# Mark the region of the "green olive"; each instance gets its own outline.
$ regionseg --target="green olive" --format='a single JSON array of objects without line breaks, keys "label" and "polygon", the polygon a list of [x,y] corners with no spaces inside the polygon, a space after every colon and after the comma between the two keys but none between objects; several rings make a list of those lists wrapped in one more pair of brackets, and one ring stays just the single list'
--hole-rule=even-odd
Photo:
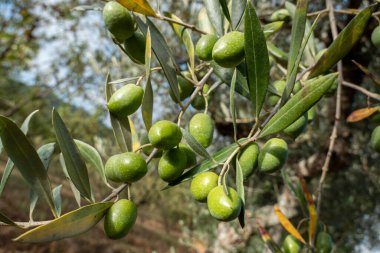
[{"label": "green olive", "polygon": [[124,182],[131,183],[135,182],[144,177],[147,172],[147,165],[144,159],[138,154],[131,152],[125,152],[127,153],[118,154],[110,157],[107,161],[105,165],[105,173],[107,178],[112,181],[117,182]]},{"label": "green olive", "polygon": [[131,200],[121,199],[113,204],[108,210],[105,216],[104,221],[104,230],[106,235],[111,239],[119,239],[123,237],[128,234],[128,233],[135,223],[137,216],[137,207]]},{"label": "green olive", "polygon": [[[183,77],[178,75],[177,78],[179,86],[178,85],[179,90],[180,100],[182,101],[190,96],[193,92],[195,88],[192,82]],[[174,93],[170,87],[169,92],[169,94],[171,97],[173,101],[178,102],[175,97]],[[190,79],[192,78],[190,73],[186,71],[182,73],[184,76]]]},{"label": "green olive", "polygon": [[299,253],[301,248],[300,244],[297,239],[293,236],[292,235],[288,235],[284,240],[282,246],[284,250],[285,253]]},{"label": "green olive", "polygon": [[178,145],[182,138],[182,133],[178,125],[170,121],[164,120],[155,123],[150,129],[148,135],[149,140],[152,145],[157,148],[160,149],[168,150]]},{"label": "green olive", "polygon": [[307,114],[305,113],[304,115],[299,118],[286,128],[283,131],[285,134],[294,139],[295,139],[306,129],[308,121]]},{"label": "green olive", "polygon": [[182,150],[186,155],[187,159],[186,168],[190,168],[197,164],[196,155],[193,151],[188,145],[181,143],[180,143],[178,148]]},{"label": "green olive", "polygon": [[161,158],[160,159],[158,167],[158,171],[159,177],[163,180],[167,182],[171,182],[175,180],[180,176],[181,176],[186,167],[187,163],[187,157],[186,152],[182,149],[178,148],[174,148],[165,152]]},{"label": "green olive", "polygon": [[218,38],[216,35],[212,34],[206,34],[208,35],[203,35],[198,41],[196,45],[195,51],[199,58],[200,59],[204,61],[208,61],[212,60],[212,51],[215,44],[218,39]]},{"label": "green olive", "polygon": [[127,54],[134,63],[139,64],[145,64],[145,55],[146,41],[144,35],[140,32],[135,32],[132,37],[128,38],[124,43],[124,47]]},{"label": "green olive", "polygon": [[372,132],[370,141],[370,145],[375,151],[380,152],[380,126],[377,126]]},{"label": "green olive", "polygon": [[243,148],[238,157],[239,164],[240,164],[243,174],[243,176],[245,179],[252,175],[255,170],[257,167],[259,151],[259,146],[254,142],[247,145],[247,146]]},{"label": "green olive", "polygon": [[213,60],[219,65],[226,68],[232,68],[237,66],[244,58],[244,33],[236,31],[231,32],[226,34],[218,40],[215,44],[213,48],[212,55]]},{"label": "green olive", "polygon": [[284,140],[277,138],[272,138],[265,143],[259,155],[259,159],[258,164],[260,171],[267,173],[271,173],[279,170],[283,167],[287,160],[288,154],[288,148],[287,144]]},{"label": "green olive", "polygon": [[103,19],[105,24],[107,28],[118,41],[122,43],[127,39],[133,36],[136,27],[135,22],[129,11],[116,1],[110,1],[104,6],[103,13]]},{"label": "green olive", "polygon": [[330,253],[332,250],[333,246],[333,242],[331,236],[326,232],[321,232],[317,234],[316,245],[317,253]]},{"label": "green olive", "polygon": [[141,87],[134,84],[127,84],[121,88],[116,91],[111,97],[108,102],[107,106],[110,112],[115,115],[119,117],[126,117],[134,113],[140,106],[142,102],[144,91]]},{"label": "green olive", "polygon": [[213,138],[214,126],[213,121],[209,115],[203,113],[199,113],[194,115],[191,119],[189,123],[189,132],[202,146],[206,148],[207,147],[211,144]]},{"label": "green olive", "polygon": [[[198,94],[194,99],[191,104],[192,107],[197,110],[204,110],[206,104],[204,96]],[[205,94],[209,91],[209,85],[206,84],[203,86],[202,93]],[[206,99],[210,98],[209,97],[208,95]]]},{"label": "green olive", "polygon": [[[147,144],[151,144],[148,137],[148,133],[144,132],[141,136],[140,139],[140,143],[142,146]],[[151,154],[154,148],[152,145],[151,146],[143,147],[142,149],[143,153],[147,155],[148,157]],[[162,150],[158,150],[154,156],[154,158],[158,158],[162,156],[163,152]]]},{"label": "green olive", "polygon": [[373,31],[371,35],[371,40],[374,45],[378,48],[380,48],[380,26],[377,26]]},{"label": "green olive", "polygon": [[192,195],[194,199],[200,202],[207,202],[207,197],[210,191],[216,187],[217,187],[218,181],[218,176],[217,174],[213,172],[207,171],[208,172],[203,172],[199,174],[194,177],[191,183],[190,190]]},{"label": "green olive", "polygon": [[210,191],[207,197],[207,203],[209,211],[212,216],[218,220],[223,221],[229,221],[233,220],[238,217],[240,213],[242,205],[241,200],[236,191],[232,187],[227,187],[228,195],[226,195],[223,189],[223,186],[217,186]]}]

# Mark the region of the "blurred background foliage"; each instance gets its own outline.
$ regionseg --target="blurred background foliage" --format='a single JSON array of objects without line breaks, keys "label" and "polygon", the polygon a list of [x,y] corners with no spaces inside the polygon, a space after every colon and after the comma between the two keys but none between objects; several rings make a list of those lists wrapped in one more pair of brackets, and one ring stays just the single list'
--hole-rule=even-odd
[{"label": "blurred background foliage", "polygon": [[[118,152],[110,126],[104,99],[104,81],[108,71],[114,79],[138,76],[144,73],[144,69],[132,63],[113,43],[102,22],[101,11],[104,2],[87,0],[0,0],[0,114],[11,118],[20,125],[24,118],[34,110],[39,109],[38,114],[33,118],[28,136],[32,139],[36,148],[55,139],[51,123],[51,109],[56,106],[74,138],[80,139],[96,147],[105,161],[110,156]],[[76,252],[85,250],[91,252],[265,252],[265,247],[256,230],[255,221],[264,225],[277,242],[286,236],[273,213],[273,204],[278,202],[295,224],[304,219],[301,210],[285,186],[280,175],[265,175],[257,174],[246,182],[247,216],[247,227],[242,231],[236,222],[219,224],[210,217],[205,206],[192,200],[189,191],[189,184],[185,183],[173,189],[161,191],[165,184],[158,179],[153,161],[148,176],[133,186],[132,191],[140,212],[137,225],[124,240],[113,242],[106,240],[99,225],[96,230],[64,242],[56,242],[46,245],[36,245],[29,249],[27,245],[16,245],[10,241],[18,232],[11,228],[0,228],[1,252]],[[324,187],[320,218],[335,240],[335,252],[378,252],[380,243],[379,236],[380,207],[378,198],[380,190],[379,155],[369,148],[368,143],[371,130],[380,123],[378,115],[359,123],[347,124],[344,119],[355,109],[376,104],[362,94],[344,87],[342,110],[343,115],[328,177]],[[297,174],[305,177],[311,190],[316,191],[323,162],[328,148],[330,131],[334,120],[335,100],[333,96],[324,98],[317,107],[315,120],[296,141],[287,139],[291,149],[286,171],[294,178]],[[376,93],[380,90],[357,69],[351,60],[355,60],[378,74],[380,67],[380,51],[369,42],[370,33],[378,23],[372,19],[361,41],[344,60],[344,78]],[[232,142],[233,134],[232,125],[228,110],[229,88],[221,85],[211,96],[210,111],[219,131],[210,152]],[[15,170],[0,200],[0,209],[16,221],[26,220],[29,206],[28,192]],[[156,10],[172,12],[188,23],[197,24],[197,15],[204,2],[199,0],[168,1],[151,1]],[[175,103],[167,99],[168,85],[161,73],[154,72],[152,76],[155,95],[155,120],[172,117],[179,109]],[[167,23],[156,21],[180,65],[184,67],[187,59],[184,48]],[[315,40],[319,51],[331,43],[328,19],[322,18],[315,31]],[[268,22],[272,12],[282,6],[283,2],[278,0],[268,1],[257,1],[258,13],[264,23]],[[251,128],[248,107],[244,99],[240,97],[238,115],[241,120],[238,131],[244,133]],[[270,38],[276,45],[286,51],[290,41],[291,22],[287,22],[280,33]],[[361,8],[368,5],[371,1],[343,0],[334,2],[336,9]],[[63,211],[72,210],[76,205],[66,181],[63,190]],[[57,160],[52,164],[51,177],[54,187],[65,180]],[[99,200],[108,194],[107,189],[96,178],[91,182]],[[309,12],[324,10],[324,1],[309,0]],[[338,27],[342,29],[352,16],[338,14]],[[134,115],[133,119],[139,133],[143,133],[143,125],[139,115]],[[273,68],[271,72],[272,81],[284,78],[284,74]],[[0,162],[0,171],[5,167],[6,157],[3,153]],[[43,219],[47,218],[42,205],[37,217]],[[89,11],[74,7],[80,5],[90,6]],[[191,109],[185,116],[188,120],[195,111]],[[198,34],[193,33],[194,42],[198,38]]]}]

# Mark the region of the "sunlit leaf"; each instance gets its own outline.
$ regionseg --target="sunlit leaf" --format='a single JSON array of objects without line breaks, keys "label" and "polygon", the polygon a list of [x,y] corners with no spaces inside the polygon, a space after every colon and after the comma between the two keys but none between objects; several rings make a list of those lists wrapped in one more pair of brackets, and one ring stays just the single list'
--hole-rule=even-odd
[{"label": "sunlit leaf", "polygon": [[308,230],[309,240],[309,244],[311,244],[315,236],[317,229],[317,222],[318,222],[317,218],[317,214],[315,206],[312,195],[311,194],[306,185],[306,182],[301,178],[300,177],[300,181],[305,198],[307,202],[309,213],[309,225]]},{"label": "sunlit leaf", "polygon": [[273,34],[279,31],[282,27],[284,23],[284,21],[276,21],[267,24],[263,26],[263,30],[265,37],[268,37]]},{"label": "sunlit leaf", "polygon": [[88,11],[102,11],[102,8],[97,5],[79,5],[81,6],[77,6],[71,9],[71,11],[83,11],[81,12]]},{"label": "sunlit leaf", "polygon": [[205,148],[186,130],[182,128],[181,129],[181,130],[183,137],[186,141],[190,148],[195,152],[204,158],[212,160],[212,158]]},{"label": "sunlit leaf", "polygon": [[358,109],[352,112],[347,118],[347,122],[353,123],[351,122],[357,122],[367,118],[374,114],[375,112],[379,111],[379,107],[366,107],[368,108],[364,108]]},{"label": "sunlit leaf", "polygon": [[129,10],[135,12],[148,16],[151,16],[155,17],[157,16],[155,12],[150,5],[147,0],[117,0],[118,2]]},{"label": "sunlit leaf", "polygon": [[104,203],[97,203],[85,206],[78,209],[65,214],[58,218],[46,224],[30,230],[16,238],[14,241],[21,242],[31,242],[36,243],[53,241],[71,237],[81,234],[87,231],[97,224],[103,217],[108,209],[114,202],[106,202]]},{"label": "sunlit leaf", "polygon": [[262,239],[271,251],[273,253],[282,253],[282,251],[278,245],[277,245],[269,234],[263,227],[259,226],[258,229]]},{"label": "sunlit leaf", "polygon": [[[13,170],[14,166],[14,164],[12,160],[10,159],[8,159],[5,167],[3,171],[3,173],[0,184],[0,197],[10,176]],[[39,111],[37,110],[35,110],[27,116],[27,117],[22,124],[20,128],[22,132],[26,135],[27,135],[29,129],[29,125],[30,121],[34,115]],[[1,148],[0,146],[0,154],[1,152],[2,146]]]},{"label": "sunlit leaf", "polygon": [[152,49],[157,58],[168,81],[171,89],[177,101],[179,101],[179,91],[178,84],[177,75],[176,75],[178,67],[175,60],[172,55],[172,53],[164,38],[164,37],[153,23],[153,22],[148,19],[146,25],[139,17],[135,16],[135,18],[139,28],[144,34],[146,37],[148,26],[151,34]]},{"label": "sunlit leaf", "polygon": [[204,0],[204,4],[206,8],[209,19],[215,30],[217,34],[217,35],[222,36],[224,33],[224,21],[223,23],[224,18],[220,6],[219,0]]},{"label": "sunlit leaf", "polygon": [[255,116],[258,119],[261,110],[264,103],[269,83],[269,72],[270,68],[269,63],[269,59],[265,37],[255,10],[251,1],[249,2],[246,10],[244,27],[245,45],[245,56],[247,71],[247,76],[248,86],[250,94],[250,98]]},{"label": "sunlit leaf", "polygon": [[0,116],[0,136],[5,150],[10,158],[14,163],[21,173],[21,174],[30,187],[46,200],[53,214],[56,215],[52,195],[50,184],[46,171],[43,164],[36,151],[25,135],[17,126],[17,125],[6,117]]},{"label": "sunlit leaf", "polygon": [[83,197],[90,201],[91,201],[91,191],[88,174],[87,168],[85,163],[80,154],[80,152],[63,121],[57,111],[54,108],[52,114],[53,122],[53,126],[56,136],[57,141],[61,150],[67,169],[68,175],[72,182],[75,186],[80,192]]},{"label": "sunlit leaf", "polygon": [[366,28],[367,24],[371,17],[371,16],[377,5],[377,4],[371,6],[364,9],[353,18],[345,28],[341,31],[336,39],[332,43],[327,50],[318,61],[313,68],[310,73],[310,78],[323,74],[326,72],[345,56],[350,52],[354,45],[358,42]]},{"label": "sunlit leaf", "polygon": [[233,29],[236,30],[242,21],[243,19],[244,13],[246,6],[246,1],[244,0],[232,0],[231,5],[231,21]]},{"label": "sunlit leaf", "polygon": [[334,82],[337,77],[337,73],[333,73],[328,75],[313,79],[306,82],[304,87],[296,94],[288,100],[286,104],[274,115],[264,127],[260,133],[259,137],[264,137],[269,135],[274,134],[279,132],[287,127],[300,117],[307,111],[316,103],[317,103]]},{"label": "sunlit leaf", "polygon": [[273,208],[275,209],[275,213],[279,220],[282,226],[292,235],[298,240],[304,244],[306,244],[305,240],[303,238],[300,234],[298,230],[294,227],[287,217],[283,214],[279,207],[277,205]]}]

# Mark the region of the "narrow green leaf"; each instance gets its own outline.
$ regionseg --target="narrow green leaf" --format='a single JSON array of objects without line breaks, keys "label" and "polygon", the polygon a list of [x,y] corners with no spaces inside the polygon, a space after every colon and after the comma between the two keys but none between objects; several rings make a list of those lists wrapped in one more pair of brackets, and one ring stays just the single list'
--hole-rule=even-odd
[{"label": "narrow green leaf", "polygon": [[[195,64],[195,54],[194,45],[192,40],[190,31],[183,26],[174,23],[170,23],[173,29],[176,34],[183,42],[187,51],[187,53],[189,57],[190,66],[191,70],[194,70]],[[180,18],[175,15],[171,13],[167,12],[165,15],[177,21],[182,21]]]},{"label": "narrow green leaf", "polygon": [[0,212],[0,221],[6,224],[20,228],[22,227],[19,226],[15,223],[9,218],[7,216]]},{"label": "narrow green leaf", "polygon": [[95,148],[88,144],[82,141],[74,139],[75,143],[79,149],[80,153],[85,160],[86,161],[94,166],[94,167],[98,172],[102,180],[105,184],[108,184],[105,174],[105,171],[102,159],[99,153]]},{"label": "narrow green leaf", "polygon": [[312,78],[325,73],[339,61],[348,54],[361,37],[371,17],[373,12],[378,4],[375,4],[364,9],[355,16],[344,29],[340,32],[338,36],[328,48],[327,50],[314,66],[311,71],[309,77]]},{"label": "narrow green leaf", "polygon": [[181,127],[181,131],[182,133],[184,138],[191,149],[195,152],[201,156],[206,158],[207,159],[211,159],[212,161],[212,158],[205,148],[186,130],[182,128]]},{"label": "narrow green leaf", "polygon": [[145,62],[146,76],[146,81],[144,94],[141,108],[142,116],[145,126],[148,132],[152,124],[153,107],[154,101],[154,95],[151,82],[150,70],[151,66],[151,37],[149,27],[147,31],[146,42]]},{"label": "narrow green leaf", "polygon": [[[233,143],[221,149],[212,156],[212,159],[209,159],[205,160],[193,168],[189,170],[182,175],[176,180],[170,183],[169,186],[174,186],[179,184],[185,181],[189,180],[199,173],[207,171],[216,167],[221,163],[225,162],[226,160],[238,146],[238,144],[237,143]],[[243,143],[246,139],[241,139],[237,142],[239,143]]]},{"label": "narrow green leaf", "polygon": [[[38,194],[34,191],[30,191],[29,194],[30,201],[29,208],[29,219],[32,223],[33,219],[33,215],[37,202],[39,198]],[[57,212],[57,217],[59,217],[58,213]],[[55,206],[55,210],[56,212],[56,208]],[[53,200],[54,202],[54,199]]]},{"label": "narrow green leaf", "polygon": [[146,25],[139,17],[135,16],[135,19],[137,23],[139,28],[144,34],[146,37],[148,26],[150,31],[151,35],[152,48],[160,64],[172,90],[177,100],[179,101],[179,92],[178,83],[177,79],[176,72],[178,68],[175,60],[172,55],[171,51],[164,38],[164,37],[153,23],[147,18]]},{"label": "narrow green leaf", "polygon": [[0,136],[5,150],[10,158],[14,163],[21,173],[23,177],[29,185],[35,191],[46,200],[53,214],[56,215],[52,195],[49,179],[43,164],[36,151],[22,131],[17,126],[17,125],[6,117],[0,116]]},{"label": "narrow green leaf", "polygon": [[57,141],[60,147],[66,166],[68,174],[71,180],[76,187],[80,192],[83,197],[90,201],[91,201],[91,191],[88,174],[87,168],[85,163],[81,157],[79,150],[69,132],[60,116],[54,108],[52,114],[53,122],[53,126],[56,136]]},{"label": "narrow green leaf", "polygon": [[277,133],[284,129],[291,124],[301,116],[312,107],[315,103],[319,101],[320,99],[333,83],[339,74],[334,73],[328,75],[313,79],[306,82],[304,87],[299,92],[289,99],[287,103],[274,115],[264,127],[261,132],[259,136],[261,138],[269,135]]},{"label": "narrow green leaf", "polygon": [[222,9],[223,13],[227,20],[231,23],[231,19],[228,7],[227,1],[225,0],[219,0],[220,5]]},{"label": "narrow green leaf", "polygon": [[284,23],[284,21],[274,21],[276,22],[269,23],[263,26],[263,31],[266,38],[267,38],[271,35],[279,31],[282,27]]},{"label": "narrow green leaf", "polygon": [[58,217],[61,216],[62,204],[61,194],[62,184],[53,189],[53,197],[56,209],[56,211],[58,215]]},{"label": "narrow green leaf", "polygon": [[236,78],[236,74],[237,70],[235,68],[232,78],[230,88],[230,111],[232,119],[233,126],[234,132],[234,140],[236,143],[237,139],[237,132],[236,119],[236,115],[235,98],[235,94]]},{"label": "narrow green leaf", "polygon": [[267,40],[267,44],[268,52],[274,57],[282,63],[287,64],[288,60],[288,54],[274,45],[272,42],[268,41]]},{"label": "narrow green leaf", "polygon": [[[10,159],[8,159],[6,165],[4,169],[2,178],[0,184],[0,197],[10,176],[13,170],[14,166],[14,164],[12,160]],[[27,116],[27,117],[22,124],[20,128],[22,132],[26,135],[27,135],[29,129],[29,125],[30,121],[34,115],[39,111],[37,110],[35,110]],[[0,146],[0,154],[1,152],[2,146],[1,148]],[[2,145],[0,141],[1,147]]]},{"label": "narrow green leaf", "polygon": [[224,24],[223,20],[224,20],[221,8],[220,9],[220,5],[219,0],[204,0],[204,4],[206,8],[207,14],[211,23],[213,26],[218,36],[222,36],[224,33]]},{"label": "narrow green leaf", "polygon": [[[124,78],[112,81],[109,81],[110,84],[115,84],[128,83],[132,81],[136,81],[140,78],[139,76],[137,77]],[[106,75],[109,76],[109,73]]]},{"label": "narrow green leaf", "polygon": [[146,16],[151,16],[155,17],[157,16],[155,12],[150,5],[147,0],[117,0],[118,2],[129,10],[135,12],[142,14]]},{"label": "narrow green leaf", "polygon": [[304,37],[306,24],[307,14],[308,0],[298,0],[293,20],[291,36],[291,41],[287,71],[287,84],[281,99],[281,105],[285,103],[289,98],[294,86],[297,72],[301,58],[303,52],[300,52],[301,45]]},{"label": "narrow green leaf", "polygon": [[244,0],[232,0],[231,3],[231,21],[233,29],[236,30],[239,26],[243,19],[244,14],[246,6],[246,1]]},{"label": "narrow green leaf", "polygon": [[269,72],[270,68],[269,63],[269,59],[265,37],[259,20],[256,14],[253,4],[249,2],[246,10],[245,17],[244,33],[245,37],[245,55],[248,79],[247,77],[250,94],[250,98],[256,118],[258,118],[261,110],[264,103],[269,83]]},{"label": "narrow green leaf", "polygon": [[72,182],[68,174],[67,169],[62,153],[61,153],[59,157],[59,161],[66,178],[67,178],[68,182],[69,180],[70,187],[74,195],[74,197],[79,208],[80,206],[81,208],[81,196],[79,191]]},{"label": "narrow green leaf", "polygon": [[238,196],[239,196],[242,202],[242,207],[243,207],[240,214],[239,215],[239,222],[242,228],[244,228],[245,224],[245,207],[244,209],[245,204],[245,200],[244,183],[244,178],[242,169],[238,159],[236,159],[236,184]]},{"label": "narrow green leaf", "polygon": [[70,212],[65,214],[49,223],[30,230],[16,238],[14,241],[21,242],[36,243],[54,241],[75,236],[83,233],[87,231],[97,224],[103,217],[108,209],[108,208],[112,206],[113,202],[106,202],[104,203],[97,203],[91,204]]},{"label": "narrow green leaf", "polygon": [[130,118],[128,117],[125,117],[121,118],[117,118],[117,119],[119,122],[122,129],[121,129],[125,140],[126,146],[127,144],[128,151],[133,151],[133,144],[132,131],[130,123]]}]

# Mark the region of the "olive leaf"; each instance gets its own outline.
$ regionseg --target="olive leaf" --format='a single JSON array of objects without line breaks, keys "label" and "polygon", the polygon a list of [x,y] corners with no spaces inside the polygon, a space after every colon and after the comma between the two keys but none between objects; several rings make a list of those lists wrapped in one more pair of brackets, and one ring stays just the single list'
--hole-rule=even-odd
[{"label": "olive leaf", "polygon": [[346,121],[349,122],[356,122],[360,121],[369,117],[375,113],[379,111],[380,108],[378,107],[366,107],[368,108],[364,108],[358,109],[354,111],[348,116]]},{"label": "olive leaf", "polygon": [[58,217],[61,216],[62,207],[62,203],[61,194],[62,185],[63,184],[59,185],[53,189],[53,197],[56,209],[56,211],[58,215]]},{"label": "olive leaf", "polygon": [[260,112],[264,103],[269,83],[269,72],[270,68],[269,63],[269,59],[266,41],[263,31],[252,2],[249,2],[246,10],[244,27],[245,47],[244,46],[247,72],[247,78],[250,98],[256,119],[259,119]]},{"label": "olive leaf", "polygon": [[144,15],[149,16],[156,17],[157,15],[150,5],[146,0],[117,0],[118,2],[129,10],[135,12],[140,13]]},{"label": "olive leaf", "polygon": [[0,211],[0,221],[6,224],[20,228],[23,228],[21,227],[14,222],[8,217],[2,213]]},{"label": "olive leaf", "polygon": [[236,113],[235,98],[235,94],[236,78],[236,74],[237,70],[235,68],[232,78],[230,88],[230,111],[232,119],[233,126],[234,132],[234,137],[235,143],[237,140],[237,134],[236,117]]},{"label": "olive leaf", "polygon": [[231,3],[231,19],[232,27],[235,31],[238,28],[243,19],[244,14],[246,6],[246,1],[242,0],[232,0]]},{"label": "olive leaf", "polygon": [[146,81],[144,94],[142,103],[141,107],[142,117],[147,131],[150,131],[149,130],[152,125],[153,106],[154,102],[154,96],[151,81],[151,70],[150,72],[151,64],[151,37],[149,28],[148,27],[146,38],[145,64],[146,76]]},{"label": "olive leaf", "polygon": [[317,102],[321,99],[321,98],[331,86],[334,82],[338,75],[337,73],[332,73],[332,74],[309,80],[305,84],[305,85],[299,92],[289,99],[285,105],[274,115],[264,127],[260,133],[259,137],[261,138],[269,135],[274,134],[279,132],[287,127],[300,117],[307,111]]},{"label": "olive leaf", "polygon": [[80,152],[58,112],[53,108],[52,116],[53,122],[53,126],[56,136],[57,142],[59,146],[63,156],[67,169],[68,175],[72,182],[79,191],[83,197],[87,199],[88,201],[92,201],[91,190],[88,174],[87,167],[80,154]]},{"label": "olive leaf", "polygon": [[338,36],[332,43],[327,50],[318,61],[311,70],[309,77],[312,78],[325,73],[339,61],[350,52],[354,45],[358,42],[366,28],[367,24],[371,17],[373,12],[378,5],[377,3],[364,9],[355,16],[344,29],[340,32]]},{"label": "olive leaf", "polygon": [[41,196],[43,197],[48,204],[54,216],[56,216],[52,193],[48,176],[43,164],[36,151],[23,132],[18,128],[16,124],[9,119],[3,116],[0,116],[0,136],[5,150],[10,158],[14,163],[29,186]]},{"label": "olive leaf", "polygon": [[227,20],[231,23],[231,19],[228,7],[227,1],[225,0],[219,0],[220,5],[222,9],[223,13]]},{"label": "olive leaf", "polygon": [[[10,159],[8,159],[5,167],[3,173],[0,184],[0,197],[10,176],[13,170],[14,166],[14,164],[12,160]],[[27,135],[29,129],[29,125],[30,121],[34,115],[39,111],[37,110],[35,110],[27,116],[27,117],[22,124],[20,128],[22,132],[26,135]],[[0,154],[1,152],[2,146],[0,149]]]},{"label": "olive leaf", "polygon": [[242,169],[238,159],[236,159],[236,184],[238,196],[239,196],[242,202],[242,209],[239,215],[239,222],[242,228],[244,228],[245,224],[245,201],[244,182],[244,178]]},{"label": "olive leaf", "polygon": [[180,101],[178,82],[176,74],[177,69],[179,69],[174,58],[173,57],[171,51],[164,38],[164,37],[150,19],[147,19],[145,24],[138,16],[134,16],[139,28],[144,34],[146,36],[148,27],[149,28],[151,35],[152,48],[155,55],[160,64],[165,75],[169,83],[171,89],[177,101]]},{"label": "olive leaf", "polygon": [[217,0],[204,0],[204,5],[205,5],[208,17],[216,32],[218,36],[222,36],[224,33],[224,20],[221,8],[220,7],[220,2]]},{"label": "olive leaf", "polygon": [[274,241],[267,231],[261,226],[259,226],[258,229],[260,234],[262,238],[262,239],[268,247],[272,253],[283,253],[283,251],[281,249]]},{"label": "olive leaf", "polygon": [[25,233],[14,239],[14,241],[19,242],[37,243],[53,241],[71,237],[81,234],[87,231],[97,224],[103,217],[108,209],[108,208],[112,206],[113,202],[106,202],[102,203],[96,203],[85,206],[78,209],[65,214],[60,217],[55,219],[48,223],[28,231]]},{"label": "olive leaf", "polygon": [[67,169],[62,153],[61,153],[59,157],[59,161],[62,169],[65,175],[65,176],[69,182],[70,186],[71,189],[74,195],[74,197],[79,208],[80,206],[81,208],[81,196],[79,191],[72,182],[68,174]]},{"label": "olive leaf", "polygon": [[184,138],[192,150],[201,156],[206,158],[207,159],[211,159],[212,161],[212,158],[205,148],[186,130],[182,128],[181,127],[181,131]]},{"label": "olive leaf", "polygon": [[306,245],[306,243],[302,236],[299,232],[293,225],[289,220],[282,212],[280,208],[276,205],[275,204],[274,210],[275,208],[275,213],[279,220],[282,226],[292,235],[298,240],[304,244]]},{"label": "olive leaf", "polygon": [[284,21],[276,21],[267,24],[263,26],[263,31],[266,38],[267,38],[271,35],[279,31],[282,27],[284,23]]}]

